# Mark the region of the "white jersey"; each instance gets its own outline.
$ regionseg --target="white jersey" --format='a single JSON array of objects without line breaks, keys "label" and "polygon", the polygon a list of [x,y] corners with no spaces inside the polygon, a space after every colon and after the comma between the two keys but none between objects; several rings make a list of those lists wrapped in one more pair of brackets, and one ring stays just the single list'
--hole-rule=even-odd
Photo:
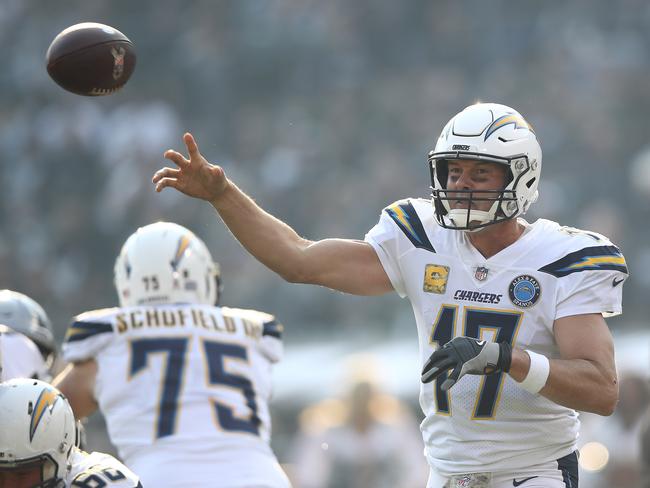
[{"label": "white jersey", "polygon": [[94,487],[117,488],[144,488],[137,476],[123,464],[112,456],[99,452],[87,453],[74,447],[70,457],[71,469],[67,474],[65,482],[66,488],[79,488]]},{"label": "white jersey", "polygon": [[49,381],[50,377],[48,369],[44,359],[40,351],[34,342],[23,334],[16,332],[12,329],[0,324],[0,381],[6,381],[16,378],[27,378],[40,379],[45,381]]},{"label": "white jersey", "polygon": [[196,487],[241,486],[286,487],[288,482],[270,448],[270,417],[268,404],[271,394],[271,365],[282,358],[281,326],[272,316],[258,311],[199,305],[165,305],[160,306],[105,309],[79,315],[68,330],[63,347],[64,358],[71,363],[94,358],[98,367],[95,386],[95,396],[106,421],[109,434],[121,457],[140,477],[145,486]]},{"label": "white jersey", "polygon": [[[435,349],[459,335],[500,342],[507,341],[519,348],[532,350],[551,358],[561,357],[553,333],[553,322],[562,317],[590,313],[621,314],[622,283],[628,275],[625,260],[617,247],[602,235],[561,226],[554,222],[541,219],[528,226],[527,230],[516,242],[489,259],[484,258],[470,243],[465,232],[445,229],[437,225],[430,200],[410,199],[397,202],[384,210],[377,225],[367,233],[366,239],[374,248],[397,293],[410,300],[416,318],[422,366]],[[420,403],[426,417],[421,425],[428,462],[443,475],[491,471],[512,471],[560,458],[575,450],[579,424],[577,412],[522,389],[507,373],[489,376],[467,375],[446,393],[440,387],[447,375],[430,384],[421,384]]]}]

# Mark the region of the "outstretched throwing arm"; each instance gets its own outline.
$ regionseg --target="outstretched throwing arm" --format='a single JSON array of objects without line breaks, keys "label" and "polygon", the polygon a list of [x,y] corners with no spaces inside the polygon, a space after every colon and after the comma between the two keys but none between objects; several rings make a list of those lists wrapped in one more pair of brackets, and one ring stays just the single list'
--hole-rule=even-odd
[{"label": "outstretched throwing arm", "polygon": [[347,239],[328,239],[313,241],[300,237],[290,226],[266,212],[225,176],[224,169],[207,161],[201,154],[195,139],[187,132],[183,138],[189,154],[189,159],[175,150],[167,150],[163,156],[175,164],[177,168],[165,167],[156,172],[152,179],[158,193],[169,186],[189,196],[207,201],[215,208],[226,225],[243,246],[258,260],[288,281],[314,284],[357,295],[379,295],[393,290],[392,285],[371,245],[363,241]]}]

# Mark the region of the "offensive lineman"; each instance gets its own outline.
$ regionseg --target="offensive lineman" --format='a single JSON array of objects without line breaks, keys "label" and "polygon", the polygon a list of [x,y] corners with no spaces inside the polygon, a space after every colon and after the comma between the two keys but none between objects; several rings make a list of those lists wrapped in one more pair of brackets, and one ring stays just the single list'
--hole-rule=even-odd
[{"label": "offensive lineman", "polygon": [[141,227],[127,239],[115,263],[115,283],[121,307],[88,312],[77,316],[67,332],[63,347],[64,358],[71,363],[54,382],[68,398],[78,419],[83,418],[99,408],[105,417],[110,438],[124,461],[139,474],[145,486],[210,488],[227,487],[289,488],[289,482],[270,447],[270,417],[268,403],[271,392],[271,367],[282,357],[281,326],[272,316],[262,312],[216,306],[221,293],[219,267],[202,241],[186,228],[173,223],[160,222]]},{"label": "offensive lineman", "polygon": [[500,104],[474,104],[450,119],[429,158],[432,186],[432,203],[419,199],[400,200],[384,209],[377,225],[367,233],[365,241],[344,239],[306,240],[281,221],[266,213],[225,176],[223,169],[206,161],[190,133],[184,136],[190,159],[171,149],[164,155],[178,166],[160,169],[152,178],[158,192],[168,186],[211,203],[234,235],[257,259],[289,281],[316,284],[359,295],[378,295],[394,291],[410,300],[416,320],[423,368],[420,401],[426,418],[421,425],[430,472],[428,488],[480,487],[577,488],[578,480],[576,444],[579,421],[576,410],[611,415],[618,398],[613,342],[604,317],[621,313],[622,285],[628,274],[623,254],[605,236],[566,227],[542,218],[531,224],[520,218],[536,199],[543,156],[533,129],[517,111]]},{"label": "offensive lineman", "polygon": [[14,379],[0,384],[0,488],[142,488],[137,476],[112,456],[98,452],[86,453],[78,448],[79,434],[72,410],[67,400],[58,390],[43,381],[31,379]]}]

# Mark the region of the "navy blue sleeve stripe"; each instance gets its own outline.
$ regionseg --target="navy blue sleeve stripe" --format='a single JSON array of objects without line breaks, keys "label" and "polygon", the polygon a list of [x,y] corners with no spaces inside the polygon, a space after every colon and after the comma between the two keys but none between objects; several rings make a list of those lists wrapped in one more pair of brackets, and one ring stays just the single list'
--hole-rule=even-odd
[{"label": "navy blue sleeve stripe", "polygon": [[102,322],[90,322],[76,321],[69,327],[64,340],[66,342],[73,342],[80,341],[92,336],[103,333],[108,333],[113,331],[112,325],[110,323]]},{"label": "navy blue sleeve stripe", "polygon": [[563,277],[577,272],[595,270],[615,270],[628,274],[628,270],[626,264],[625,259],[620,250],[615,246],[594,246],[582,249],[569,254],[558,260],[539,269],[539,271],[547,273],[557,277]]},{"label": "navy blue sleeve stripe", "polygon": [[427,250],[431,252],[436,252],[425,231],[424,227],[411,202],[407,201],[395,204],[385,209],[386,213],[390,216],[415,247]]},{"label": "navy blue sleeve stripe", "polygon": [[283,325],[279,323],[275,320],[273,320],[263,324],[263,335],[266,335],[282,339]]}]

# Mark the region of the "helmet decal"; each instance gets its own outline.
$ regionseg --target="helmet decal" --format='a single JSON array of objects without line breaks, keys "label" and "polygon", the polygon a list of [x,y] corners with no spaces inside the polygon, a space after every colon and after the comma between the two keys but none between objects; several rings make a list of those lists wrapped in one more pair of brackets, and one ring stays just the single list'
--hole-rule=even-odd
[{"label": "helmet decal", "polygon": [[48,408],[51,410],[59,398],[59,393],[53,389],[46,386],[41,392],[31,412],[30,431],[30,443],[33,439],[34,435],[43,416]]},{"label": "helmet decal", "polygon": [[524,128],[534,133],[532,127],[524,118],[517,114],[506,114],[496,119],[487,129],[485,135],[484,140],[486,140],[495,132],[499,129],[507,125],[512,124],[514,125],[514,129]]},{"label": "helmet decal", "polygon": [[180,238],[178,244],[177,250],[176,250],[174,258],[171,262],[172,268],[176,271],[180,262],[189,246],[191,242],[192,237],[193,237],[191,233],[187,233]]}]

